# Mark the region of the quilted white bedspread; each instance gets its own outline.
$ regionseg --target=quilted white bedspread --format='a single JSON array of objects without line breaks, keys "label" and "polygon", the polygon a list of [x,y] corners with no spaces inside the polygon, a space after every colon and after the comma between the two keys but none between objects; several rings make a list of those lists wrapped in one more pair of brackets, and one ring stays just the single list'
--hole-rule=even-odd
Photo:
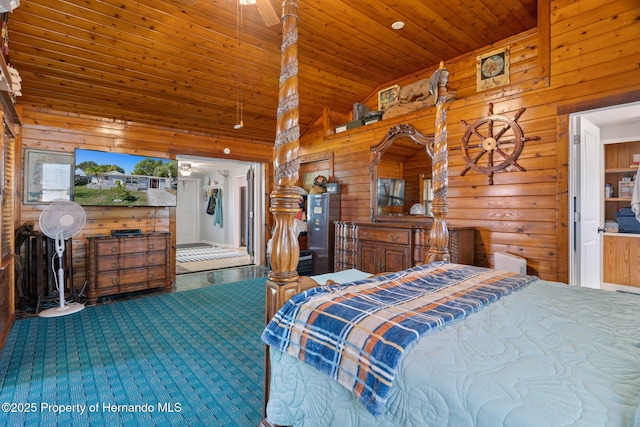
[{"label": "quilted white bedspread", "polygon": [[267,411],[268,419],[276,424],[299,426],[422,426],[453,427],[476,426],[616,426],[640,426],[640,296],[572,287],[551,282],[537,281],[458,323],[425,337],[403,358],[384,415],[374,418],[347,389],[294,358],[275,350],[271,350],[271,369],[272,381]]}]

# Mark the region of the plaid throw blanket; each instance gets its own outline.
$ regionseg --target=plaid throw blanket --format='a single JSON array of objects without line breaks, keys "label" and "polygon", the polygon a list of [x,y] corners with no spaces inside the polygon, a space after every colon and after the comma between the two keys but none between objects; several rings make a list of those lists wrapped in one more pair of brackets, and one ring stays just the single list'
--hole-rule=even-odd
[{"label": "plaid throw blanket", "polygon": [[353,392],[372,415],[379,415],[383,412],[398,365],[403,354],[424,334],[463,318],[505,295],[533,281],[536,277],[470,266],[439,262],[341,285],[317,287],[298,294],[285,303],[263,331],[262,340],[267,344],[299,359],[325,373]]}]

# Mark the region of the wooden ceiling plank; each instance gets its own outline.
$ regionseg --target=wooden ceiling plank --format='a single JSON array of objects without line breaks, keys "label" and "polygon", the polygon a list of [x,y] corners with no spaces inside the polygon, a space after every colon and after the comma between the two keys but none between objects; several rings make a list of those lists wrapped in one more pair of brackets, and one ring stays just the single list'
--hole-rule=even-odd
[{"label": "wooden ceiling plank", "polygon": [[[249,39],[242,44],[243,51],[238,55],[238,42],[233,31],[234,37],[225,36],[215,31],[192,26],[180,32],[175,31],[173,26],[160,27],[161,23],[149,21],[151,29],[131,22],[137,18],[144,22],[146,18],[122,12],[117,19],[94,10],[90,11],[81,8],[85,15],[84,19],[72,19],[68,18],[76,9],[60,7],[53,10],[42,7],[31,15],[37,22],[42,20],[41,16],[48,12],[50,25],[44,27],[52,31],[60,32],[60,27],[69,29],[67,36],[77,38],[76,42],[93,43],[100,38],[105,46],[114,49],[118,49],[118,44],[123,43],[127,46],[137,46],[143,48],[141,55],[145,56],[144,52],[163,52],[176,60],[173,64],[177,65],[184,54],[189,62],[212,61],[228,65],[246,55],[259,58],[264,54],[268,64],[277,63],[268,68],[278,72],[279,45],[273,45],[271,51],[256,48]],[[170,35],[159,31],[170,31]],[[256,67],[255,71],[260,73],[260,68]],[[131,20],[124,20],[125,16]],[[214,49],[216,46],[222,50]]]},{"label": "wooden ceiling plank", "polygon": [[[94,66],[104,69],[111,68],[119,71],[123,69],[149,68],[153,74],[164,69],[175,75],[172,80],[190,76],[202,69],[202,74],[196,78],[202,79],[212,75],[219,79],[228,78],[227,85],[234,85],[236,80],[232,70],[228,71],[226,64],[213,59],[208,59],[208,63],[204,63],[204,58],[196,56],[184,55],[190,61],[180,60],[172,51],[155,52],[146,59],[144,49],[138,44],[122,42],[117,44],[117,48],[110,47],[103,36],[95,35],[93,41],[78,40],[70,42],[70,37],[62,33],[56,33],[50,30],[47,34],[48,40],[37,47],[40,51],[49,51],[53,64],[57,62],[56,54],[58,50],[73,51],[78,60],[94,58]],[[38,41],[37,31],[36,27],[24,28],[24,24],[17,24],[13,33],[12,44],[22,43],[21,29],[26,36]],[[269,78],[272,85],[277,81],[277,71],[275,66],[272,70],[272,75],[265,74],[264,69],[250,63],[245,71],[253,76],[261,76],[265,79]],[[24,41],[26,45],[35,44]],[[204,64],[204,68],[199,66],[200,62]],[[97,44],[101,42],[105,44]]]},{"label": "wooden ceiling plank", "polygon": [[[29,105],[140,122],[210,134],[272,141],[274,136],[280,56],[281,28],[265,26],[255,6],[243,8],[242,43],[238,43],[236,0],[201,0],[189,6],[178,0],[68,0],[52,3],[48,0],[29,0],[11,14],[9,21],[12,63],[23,76],[23,102]],[[370,98],[381,85],[435,66],[439,62],[486,46],[488,41],[528,24],[535,0],[456,0],[434,4],[412,0],[374,0],[356,5],[345,0],[318,0],[300,4],[301,12],[299,65],[300,123],[303,128],[312,123],[324,106],[346,115],[355,103]],[[244,128],[237,131],[233,129],[239,75],[243,80]],[[396,16],[403,17],[408,25],[399,33],[388,28]],[[496,26],[496,21],[510,17],[509,25]]]},{"label": "wooden ceiling plank", "polygon": [[[57,50],[58,57],[53,62],[49,57],[35,56],[44,51],[28,47],[21,47],[21,53],[14,56],[19,59],[24,56],[29,63],[29,67],[22,67],[23,72],[30,71],[38,75],[46,72],[65,75],[72,81],[75,79],[92,81],[97,85],[110,86],[134,92],[144,87],[152,87],[152,90],[174,97],[180,94],[187,99],[198,99],[205,95],[214,95],[226,100],[235,96],[236,84],[219,84],[220,80],[213,74],[194,72],[186,73],[176,78],[176,71],[167,71],[157,68],[155,74],[151,68],[145,71],[145,67],[132,68],[124,67],[115,69],[111,67],[91,67],[98,62],[83,59],[72,61],[76,52],[66,53],[64,47]],[[256,94],[256,98],[263,102],[273,101],[275,106],[278,91],[265,89]],[[274,85],[262,80],[260,84],[272,89]],[[29,88],[29,82],[25,80],[24,86]]]},{"label": "wooden ceiling plank", "polygon": [[[135,64],[135,60],[139,56],[144,55],[144,51],[140,51],[137,44],[133,43],[126,43],[124,47],[122,42],[116,45],[125,53],[132,56],[130,63]],[[102,39],[106,48],[113,39],[103,40],[111,30],[106,28],[100,35],[94,35],[86,48],[88,53],[82,55],[91,55],[91,53],[97,47],[93,44],[98,42]],[[254,57],[243,58],[241,64],[245,66],[245,75],[252,76],[258,75],[262,69],[259,65],[255,65],[253,61]],[[161,69],[161,65],[166,62],[175,61],[175,55],[170,52],[165,51],[163,56],[152,55],[152,62],[157,60],[158,64],[151,64],[154,70]],[[232,79],[227,84],[232,85],[236,84],[239,71],[233,76],[228,76]],[[188,64],[191,68],[183,70],[185,73],[194,69],[194,65],[198,63],[194,60],[190,60]],[[267,83],[272,87],[277,87],[274,83],[278,72],[274,69],[273,80]],[[215,75],[219,74],[223,76],[226,72],[223,70],[208,70],[209,74],[215,71]],[[340,67],[337,63],[336,68],[336,73],[344,73],[344,67]],[[206,60],[215,63],[216,59],[204,58],[199,57],[199,60]],[[100,62],[107,64],[114,61],[105,58]],[[172,63],[173,66],[179,67],[182,64]],[[372,71],[372,75],[379,75],[379,74]],[[115,33],[111,35],[114,37],[119,33]],[[178,49],[181,47],[177,46],[174,48]],[[73,43],[78,47],[78,43]],[[17,28],[19,36],[19,28]],[[254,61],[257,63],[262,61]],[[70,29],[69,33],[73,32]],[[88,31],[90,29],[84,28]]]},{"label": "wooden ceiling plank", "polygon": [[[412,56],[436,59],[432,52],[422,46],[417,45],[411,40],[406,39],[390,28],[380,28],[375,21],[359,12],[357,8],[344,6],[342,10],[329,9],[328,3],[322,3],[312,10],[313,15],[305,14],[303,7],[300,13],[300,31],[301,38],[312,42],[300,46],[301,54],[310,51],[310,56],[315,56],[319,52],[308,49],[310,45],[318,45],[326,49],[334,57],[340,57],[339,52],[348,51],[349,55],[356,54],[363,55],[368,58],[369,63],[376,61],[383,72],[386,67],[394,68],[415,67],[415,60]],[[323,41],[320,43],[313,43],[314,39]],[[327,27],[333,28],[331,32],[327,32]],[[378,28],[373,33],[371,28]],[[331,18],[329,12],[333,13]],[[411,51],[411,55],[406,54]]]},{"label": "wooden ceiling plank", "polygon": [[[205,115],[209,117],[217,117],[210,115],[209,111],[210,104],[203,102],[198,103],[178,97],[160,97],[155,92],[141,93],[143,92],[127,93],[121,90],[115,91],[111,88],[98,86],[79,80],[73,83],[72,90],[65,90],[65,86],[69,79],[49,76],[45,77],[39,77],[33,76],[34,86],[44,93],[44,88],[49,87],[51,92],[59,93],[63,91],[66,97],[93,99],[97,97],[101,100],[101,105],[109,106],[118,110],[124,110],[128,107],[141,107],[148,104],[159,111],[157,113]],[[246,107],[246,114],[252,113],[258,116],[267,116],[275,113],[275,109],[256,107],[262,104],[251,104]],[[217,110],[226,112],[232,123],[235,117],[235,104],[230,103]],[[120,94],[119,98],[113,94]]]}]

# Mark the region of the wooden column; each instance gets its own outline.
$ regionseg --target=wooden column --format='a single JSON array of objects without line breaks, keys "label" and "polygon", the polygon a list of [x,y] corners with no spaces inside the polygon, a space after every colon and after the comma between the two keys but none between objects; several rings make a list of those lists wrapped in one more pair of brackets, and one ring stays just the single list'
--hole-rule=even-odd
[{"label": "wooden column", "polygon": [[[284,0],[282,7],[282,29],[281,68],[279,84],[279,99],[277,115],[277,130],[275,144],[275,158],[274,162],[275,188],[270,196],[270,212],[274,214],[275,224],[270,255],[271,268],[266,285],[266,323],[270,320],[283,303],[300,290],[297,266],[299,259],[299,246],[294,226],[294,218],[299,209],[298,199],[299,195],[294,186],[298,179],[300,165],[298,156],[300,131],[299,126],[299,106],[297,49],[298,33],[298,8],[296,0]],[[269,395],[270,372],[269,351],[266,346],[265,356],[264,413],[266,418],[266,405]]]},{"label": "wooden column", "polygon": [[448,71],[441,62],[439,69],[438,90],[436,102],[435,138],[432,156],[432,181],[434,197],[432,204],[432,212],[434,219],[430,232],[430,250],[425,263],[443,260],[448,262],[450,258],[448,247],[449,241],[449,233],[445,218],[448,211],[447,191],[448,187],[448,156],[446,118],[446,110]]},{"label": "wooden column", "polygon": [[299,126],[299,110],[297,46],[297,18],[298,8],[295,0],[284,0],[283,5],[283,37],[276,138],[274,163],[275,188],[270,197],[271,203],[270,212],[274,213],[275,225],[270,256],[272,270],[269,274],[269,281],[276,287],[285,286],[298,279],[297,266],[299,258],[299,247],[294,225],[295,214],[299,211],[298,199],[299,195],[294,186],[298,179],[300,165],[298,156],[300,131]]}]

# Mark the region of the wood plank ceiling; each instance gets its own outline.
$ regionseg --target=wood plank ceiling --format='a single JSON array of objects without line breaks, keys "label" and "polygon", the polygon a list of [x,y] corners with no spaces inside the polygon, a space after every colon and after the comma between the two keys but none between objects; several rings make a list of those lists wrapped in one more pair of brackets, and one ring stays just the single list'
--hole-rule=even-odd
[{"label": "wood plank ceiling", "polygon": [[[20,104],[131,121],[269,144],[274,141],[280,60],[281,26],[266,26],[255,5],[237,7],[236,0],[27,0],[8,16],[10,62],[21,74],[23,95],[17,99]],[[300,122],[302,130],[316,119],[324,106],[343,114],[351,111],[353,103],[362,101],[386,83],[535,27],[537,12],[536,0],[458,0],[454,1],[374,0],[359,2],[344,0],[299,0],[299,57]],[[243,128],[233,129],[239,120],[239,101],[243,106]],[[396,21],[405,21],[404,29],[394,30],[390,25]],[[260,0],[270,2],[279,15],[282,5],[276,0]]]}]

